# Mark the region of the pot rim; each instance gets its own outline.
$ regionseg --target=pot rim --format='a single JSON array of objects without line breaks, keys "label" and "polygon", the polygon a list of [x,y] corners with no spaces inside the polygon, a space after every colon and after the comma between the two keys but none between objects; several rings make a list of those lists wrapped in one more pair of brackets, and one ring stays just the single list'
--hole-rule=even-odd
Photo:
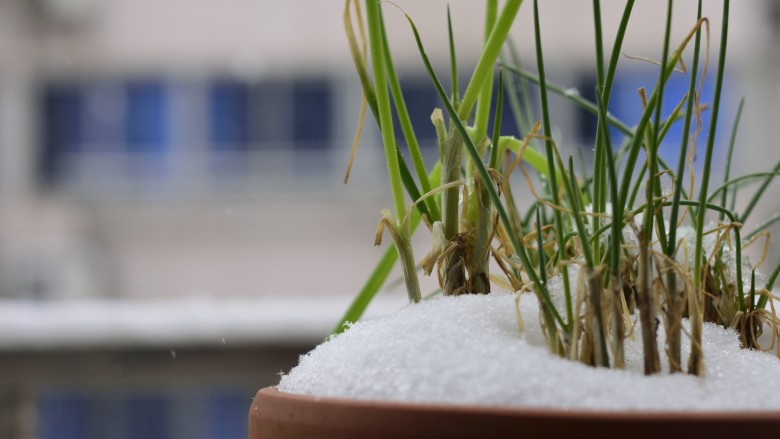
[{"label": "pot rim", "polygon": [[420,411],[435,414],[467,414],[506,417],[519,417],[539,419],[600,420],[635,422],[662,421],[684,421],[688,423],[706,422],[710,423],[715,419],[721,422],[738,423],[753,423],[759,421],[780,422],[780,411],[768,409],[729,411],[720,410],[716,411],[706,410],[687,411],[683,410],[646,410],[642,409],[626,410],[598,410],[534,407],[518,407],[444,404],[440,403],[416,403],[323,396],[291,393],[279,390],[277,386],[268,386],[257,391],[256,399],[263,398],[288,403],[320,405],[326,405],[336,408],[356,408],[397,412]]}]

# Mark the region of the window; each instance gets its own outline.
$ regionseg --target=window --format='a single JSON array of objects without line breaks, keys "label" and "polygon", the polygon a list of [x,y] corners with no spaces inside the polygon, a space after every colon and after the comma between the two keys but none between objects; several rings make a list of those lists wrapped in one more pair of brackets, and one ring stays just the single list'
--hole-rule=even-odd
[{"label": "window", "polygon": [[[643,110],[642,102],[638,92],[639,87],[645,88],[649,98],[658,77],[658,67],[653,66],[643,69],[619,69],[616,75],[610,100],[610,113],[630,127],[635,127],[641,117]],[[668,118],[686,96],[689,86],[690,76],[674,72],[667,82],[662,106],[662,118]],[[684,104],[678,118],[671,126],[660,146],[659,156],[671,166],[676,168],[680,147],[685,110]],[[576,108],[576,121],[578,128],[579,137],[590,149],[595,141],[597,118],[589,112]],[[580,77],[579,90],[582,96],[591,102],[595,102],[595,78],[591,75]],[[701,93],[700,104],[711,103],[714,91],[714,75],[710,74],[705,79]],[[702,152],[707,140],[707,131],[710,123],[711,111],[707,109],[701,113],[703,127],[698,139],[699,152]],[[729,125],[723,125],[723,121],[728,120],[734,116],[721,113],[721,121],[715,141],[716,148],[724,143],[730,129]],[[615,128],[610,128],[613,148],[618,148],[625,140],[625,136]],[[698,173],[703,161],[701,154],[695,164]],[[723,99],[724,103],[729,100],[728,90],[724,89]],[[726,104],[720,107],[727,110],[730,105]],[[691,135],[695,127],[695,121],[691,128]]]},{"label": "window", "polygon": [[62,162],[67,155],[78,151],[83,139],[82,119],[83,111],[83,103],[81,90],[77,84],[55,83],[45,88],[42,95],[43,118],[43,148],[40,167],[45,181],[51,183],[58,179],[62,171]]},{"label": "window", "polygon": [[125,142],[129,152],[147,152],[160,153],[165,151],[168,145],[169,127],[167,101],[167,89],[166,84],[159,80],[131,80],[126,85],[125,116]]},{"label": "window", "polygon": [[210,141],[212,148],[217,151],[243,151],[248,149],[250,141],[250,87],[246,84],[239,81],[227,79],[220,79],[212,82],[209,86],[209,113]]},{"label": "window", "polygon": [[39,396],[37,405],[38,433],[40,439],[132,439],[136,438],[153,439],[227,439],[247,437],[247,411],[251,402],[252,392],[236,388],[217,388],[213,389],[137,391],[127,389],[110,391],[106,390],[81,390],[63,389],[46,391]]},{"label": "window", "polygon": [[292,122],[292,138],[296,149],[325,149],[330,147],[332,126],[332,101],[331,90],[327,81],[313,80],[301,80],[293,83],[292,92],[293,115]]},{"label": "window", "polygon": [[[431,114],[435,108],[441,109],[445,117],[445,121],[450,120],[443,105],[429,77],[424,73],[420,73],[416,76],[403,77],[399,79],[407,109],[415,134],[428,166],[439,159],[438,146],[435,129],[431,121]],[[510,104],[508,92],[504,90],[504,103],[501,122],[501,131],[503,135],[512,135],[520,137],[525,133],[519,133]],[[492,130],[497,102],[498,76],[496,75],[489,117],[488,134],[492,134]],[[394,129],[396,138],[402,151],[406,148],[406,143],[398,117],[394,113]],[[468,81],[468,77],[460,78],[460,84],[464,89]],[[451,90],[447,84],[445,90]]]},{"label": "window", "polygon": [[[657,79],[658,71],[656,67],[642,70],[618,72],[615,79],[610,105],[610,112],[630,126],[634,126],[639,122],[643,109],[640,97],[637,90],[641,87],[645,88],[649,98]],[[667,82],[662,103],[662,118],[669,117],[676,107],[684,98],[688,91],[690,80],[690,76],[677,73],[673,73]],[[683,119],[678,119],[670,128],[660,147],[659,156],[671,163],[676,164],[683,130]],[[706,77],[701,94],[701,104],[711,102],[714,91],[714,75]],[[699,146],[706,143],[707,130],[710,122],[711,111],[707,110],[701,114],[704,127],[699,136]],[[616,130],[612,129],[613,145],[617,148],[624,136]],[[716,138],[716,146],[719,139],[723,138],[723,133],[728,132],[728,128],[721,127]],[[680,117],[684,116],[684,110],[681,110]],[[693,124],[691,132],[696,128]],[[728,104],[722,107],[728,109]],[[701,165],[701,159],[696,164]]]},{"label": "window", "polygon": [[[578,139],[588,148],[593,148],[597,133],[598,116],[580,107],[575,107]],[[590,102],[596,103],[596,92],[597,80],[595,76],[589,74],[580,78],[577,90],[582,97]]]},{"label": "window", "polygon": [[312,179],[338,172],[328,158],[335,144],[335,113],[332,81],[326,78],[272,78],[259,80],[221,76],[199,80],[149,77],[107,78],[50,81],[42,84],[39,103],[42,132],[39,165],[40,179],[48,185],[83,195],[115,196],[130,193],[136,196],[163,194],[172,191],[219,191],[222,182],[229,182],[231,189],[250,188],[256,176],[290,175],[299,171],[314,170],[318,173],[303,173]]},{"label": "window", "polygon": [[[436,145],[436,136],[435,129],[432,124],[430,118],[432,111],[436,108],[440,108],[444,111],[440,100],[436,92],[427,76],[421,76],[414,78],[400,78],[402,92],[409,116],[416,136],[421,148],[428,148]],[[401,146],[406,145],[400,123],[396,115],[394,113],[394,129],[396,138]],[[367,117],[371,117],[370,113]]]}]

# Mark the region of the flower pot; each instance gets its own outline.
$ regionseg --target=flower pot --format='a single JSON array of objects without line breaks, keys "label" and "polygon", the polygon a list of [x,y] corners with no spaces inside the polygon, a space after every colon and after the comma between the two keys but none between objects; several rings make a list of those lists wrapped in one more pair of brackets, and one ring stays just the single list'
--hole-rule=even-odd
[{"label": "flower pot", "polygon": [[511,437],[534,438],[562,438],[583,437],[593,435],[601,439],[616,438],[705,437],[709,438],[749,436],[754,437],[775,437],[780,431],[780,412],[617,412],[544,409],[516,409],[469,406],[410,404],[314,397],[281,392],[274,387],[268,387],[258,391],[249,412],[249,439],[311,438],[500,438]]}]

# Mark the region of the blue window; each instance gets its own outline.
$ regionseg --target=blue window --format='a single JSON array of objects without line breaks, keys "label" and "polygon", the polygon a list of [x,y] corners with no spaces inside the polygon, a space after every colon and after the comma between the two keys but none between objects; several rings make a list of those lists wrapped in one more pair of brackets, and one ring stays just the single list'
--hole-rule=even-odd
[{"label": "blue window", "polygon": [[[57,183],[61,181],[90,181],[91,176],[115,172],[119,179],[122,172],[128,171],[126,178],[135,179],[164,171],[167,165],[155,154],[167,151],[170,134],[168,103],[169,86],[161,80],[97,81],[60,81],[42,85],[40,106],[43,132],[39,168],[40,175],[45,183]],[[140,161],[136,160],[136,152],[146,156]],[[120,160],[109,160],[99,161],[107,157]],[[99,155],[106,152],[114,154],[110,156]],[[77,172],[81,175],[70,175]]]},{"label": "blue window", "polygon": [[62,157],[69,153],[77,152],[83,140],[83,97],[79,85],[71,83],[54,83],[43,87],[41,102],[43,134],[43,149],[40,161],[40,170],[42,175],[47,183],[52,183],[60,177]]},{"label": "blue window", "polygon": [[247,150],[249,141],[250,111],[250,99],[249,86],[245,83],[233,80],[218,80],[209,85],[209,113],[210,139],[213,149],[220,151],[225,150]]},{"label": "blue window", "polygon": [[[436,145],[436,134],[430,118],[432,111],[436,108],[443,108],[437,93],[430,80],[426,77],[421,76],[417,78],[400,79],[404,99],[415,134],[421,147],[430,147]],[[406,144],[399,120],[394,113],[394,130],[399,145],[404,145]]]},{"label": "blue window", "polygon": [[[428,165],[438,159],[438,147],[435,129],[431,121],[431,114],[435,108],[441,109],[446,121],[450,119],[430,79],[426,76],[421,76],[400,79],[403,96],[415,134],[420,145]],[[519,132],[510,104],[508,92],[504,89],[504,101],[501,122],[501,133],[507,135],[521,136],[525,134]],[[498,76],[496,75],[488,123],[488,134],[492,134],[497,102]],[[405,139],[397,117],[394,113],[394,130],[397,141],[401,147],[406,145]],[[463,89],[468,83],[468,77],[459,78],[459,84]],[[449,94],[450,86],[445,89]],[[463,90],[460,91],[462,97]]]},{"label": "blue window", "polygon": [[170,405],[168,399],[161,395],[149,394],[151,395],[134,395],[129,397],[126,402],[126,409],[128,416],[128,436],[132,438],[157,439],[166,439],[171,437],[169,406]]},{"label": "blue window", "polygon": [[[632,70],[628,69],[618,70],[613,86],[610,102],[610,113],[630,127],[635,127],[641,117],[643,110],[642,102],[638,91],[640,87],[645,89],[649,99],[658,77],[658,67],[652,66],[645,68]],[[662,107],[662,119],[667,118],[686,96],[690,82],[690,76],[674,72],[666,83]],[[659,148],[659,156],[672,166],[676,166],[679,154],[684,121],[685,108],[683,104],[679,118],[670,128]],[[578,126],[578,138],[591,148],[596,136],[597,117],[589,112],[578,108],[575,113]],[[595,89],[596,79],[591,74],[580,78],[578,91],[587,101],[596,102]],[[712,103],[714,89],[714,75],[707,75],[701,90],[700,104]],[[698,139],[699,151],[705,143],[712,113],[706,110],[701,113],[702,125]],[[716,149],[727,137],[729,126],[722,123],[734,116],[721,113],[718,133],[715,140]],[[625,136],[613,126],[610,130],[613,148],[618,148],[625,140]],[[704,157],[700,157],[695,163],[697,173],[700,169]],[[729,90],[724,89],[723,102],[727,102],[729,98]],[[692,134],[696,128],[694,120],[689,133]],[[728,109],[729,105],[721,105],[722,109]],[[713,157],[720,157],[717,153]]]},{"label": "blue window", "polygon": [[[157,76],[137,78],[111,78],[71,81],[57,81],[43,85],[39,103],[42,129],[39,170],[42,181],[67,185],[69,189],[92,191],[112,190],[153,193],[167,185],[178,188],[193,186],[175,184],[175,179],[199,179],[208,184],[216,184],[224,179],[244,179],[257,168],[263,155],[252,150],[270,151],[288,148],[293,151],[329,150],[333,143],[334,99],[331,81],[326,78],[291,79],[285,78],[264,80],[257,83],[226,77],[218,77],[192,86]],[[308,169],[327,169],[330,165],[322,162],[323,155],[305,153],[301,155],[318,160],[295,160],[293,166],[301,165]],[[188,149],[192,149],[198,158],[206,154],[207,167],[194,166]]]},{"label": "blue window", "polygon": [[[637,91],[640,87],[644,87],[649,98],[658,76],[658,68],[650,68],[636,71],[627,71],[619,72],[615,80],[610,105],[610,111],[629,126],[633,126],[638,123],[643,110],[641,100]],[[677,73],[673,73],[667,82],[662,105],[662,118],[668,117],[685,96],[688,90],[690,82],[690,76]],[[663,159],[676,164],[683,128],[683,120],[680,119],[671,126],[669,131],[660,147],[659,154]],[[710,103],[713,97],[714,87],[714,76],[708,76],[705,80],[701,93],[700,104]],[[703,128],[699,136],[699,145],[703,145],[706,140],[707,132],[711,117],[711,111],[703,111],[701,115]],[[624,136],[613,129],[613,145],[617,146]],[[716,145],[728,128],[721,125],[716,140]],[[695,129],[695,121],[691,128],[691,134]],[[701,165],[701,160],[697,160],[697,165]],[[724,92],[724,101],[728,98]],[[722,113],[721,120],[725,120]]]},{"label": "blue window", "polygon": [[[580,107],[575,107],[578,136],[578,140],[582,142],[590,148],[592,148],[596,138],[597,132],[598,119],[597,115],[590,112]],[[580,78],[577,90],[583,98],[591,102],[596,103],[596,85],[597,80],[594,75],[589,74]]]},{"label": "blue window", "polygon": [[293,127],[292,138],[297,149],[325,149],[330,147],[332,119],[332,95],[329,82],[325,80],[303,80],[294,83],[292,89],[293,115]]},{"label": "blue window", "polygon": [[37,430],[39,439],[179,439],[230,439],[247,437],[247,415],[251,402],[252,391],[240,387],[199,388],[194,391],[159,390],[144,392],[125,389],[102,390],[88,390],[54,389],[43,392],[38,398]]},{"label": "blue window", "polygon": [[91,406],[89,398],[80,392],[51,392],[41,395],[38,405],[39,423],[38,427],[40,439],[82,439],[91,437],[90,430]]},{"label": "blue window", "polygon": [[125,137],[129,151],[134,152],[160,152],[166,150],[169,136],[168,129],[167,99],[166,86],[161,80],[136,80],[128,82],[126,86]]},{"label": "blue window", "polygon": [[251,401],[246,391],[238,390],[222,390],[215,392],[208,397],[208,411],[210,416],[209,423],[209,437],[214,439],[231,438],[243,438],[248,436],[247,421],[247,414]]}]

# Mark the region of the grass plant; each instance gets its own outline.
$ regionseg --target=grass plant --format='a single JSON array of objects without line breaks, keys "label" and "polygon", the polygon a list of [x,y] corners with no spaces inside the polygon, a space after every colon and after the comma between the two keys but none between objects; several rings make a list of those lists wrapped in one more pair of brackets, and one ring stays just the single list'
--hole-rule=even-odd
[{"label": "grass plant", "polygon": [[[637,93],[642,116],[631,124],[608,112],[626,33],[629,29],[634,0],[626,1],[607,61],[600,0],[593,0],[596,93],[594,102],[547,80],[538,1],[533,2],[534,41],[509,42],[508,35],[523,0],[486,0],[483,49],[463,90],[461,85],[450,9],[446,9],[446,30],[449,41],[449,90],[439,79],[413,19],[392,2],[365,0],[365,16],[358,0],[345,1],[345,27],[365,101],[381,131],[395,211],[383,211],[376,242],[386,230],[393,242],[336,329],[356,320],[383,285],[396,261],[400,262],[411,302],[423,301],[418,280],[419,272],[437,275],[443,295],[486,294],[495,286],[538,296],[549,351],[597,367],[624,367],[623,342],[638,322],[643,342],[646,374],[660,373],[659,350],[667,352],[667,371],[703,374],[701,332],[704,321],[738,329],[744,348],[759,348],[758,335],[767,328],[779,337],[777,317],[767,309],[780,264],[776,262],[765,285],[742,255],[742,248],[762,236],[780,217],[772,217],[745,235],[741,228],[780,169],[731,177],[731,163],[744,101],[740,103],[731,133],[723,183],[710,190],[727,51],[729,0],[724,0],[714,94],[710,102],[702,102],[702,89],[709,61],[709,21],[702,13],[702,1],[697,2],[697,22],[678,24],[690,30],[680,42],[671,41],[673,0],[667,0],[665,21],[657,26],[664,39],[655,87]],[[383,13],[404,13],[422,63],[442,106],[431,110],[440,154],[436,163],[426,164],[405,103],[384,24]],[[589,171],[571,155],[564,157],[555,140],[548,94],[556,94],[596,116],[593,166]],[[662,110],[668,95],[665,85],[673,73],[689,76],[687,93],[666,116]],[[671,168],[658,153],[674,124],[683,125],[675,168]],[[424,223],[435,244],[419,265],[411,250],[410,240]],[[706,127],[702,175],[692,175],[693,150]],[[735,211],[735,200],[749,183],[760,182],[742,214]],[[522,66],[517,45],[535,48],[535,73]],[[517,201],[512,190],[518,169],[533,199]],[[410,168],[398,149],[392,116],[396,115],[411,161]],[[500,122],[509,110],[521,132],[512,132]],[[657,344],[658,318],[663,318],[665,331],[662,347]],[[562,277],[562,291],[551,291],[549,281],[554,276]],[[691,347],[688,360],[681,358],[684,333]],[[625,138],[613,149],[613,129]],[[530,93],[538,93],[538,114],[531,103]],[[750,269],[750,282],[743,282],[743,266]],[[579,276],[570,276],[571,265],[580,266]],[[709,125],[703,125],[702,112],[709,111]],[[671,190],[663,190],[665,180],[671,182]],[[682,328],[687,317],[690,329]]]}]

